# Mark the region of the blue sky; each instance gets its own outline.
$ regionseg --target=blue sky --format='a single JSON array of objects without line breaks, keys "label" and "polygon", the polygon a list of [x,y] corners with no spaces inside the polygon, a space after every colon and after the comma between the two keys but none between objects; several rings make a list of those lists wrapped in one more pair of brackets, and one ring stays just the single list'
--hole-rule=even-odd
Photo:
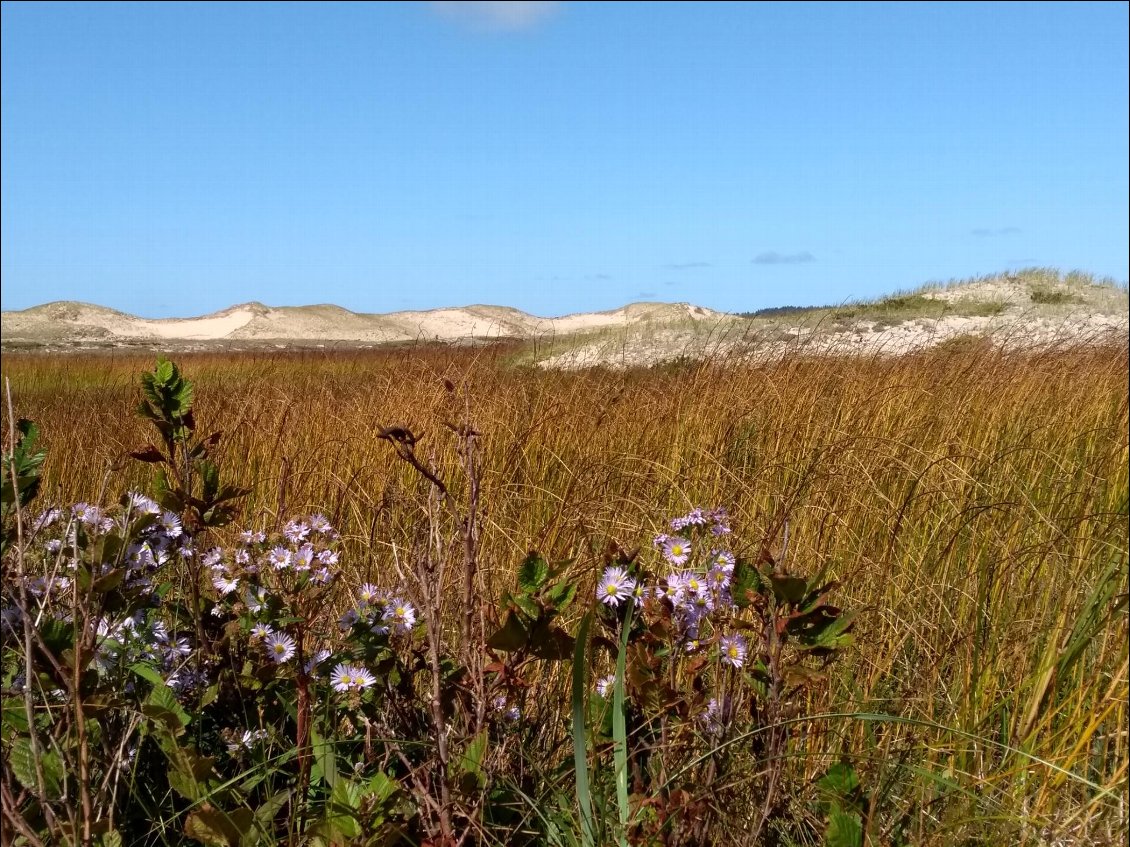
[{"label": "blue sky", "polygon": [[691,301],[724,310],[843,301],[946,279],[1039,264],[1129,278],[1128,4],[781,5],[685,3],[43,4],[5,2],[2,7],[0,276],[5,311],[63,298],[95,302],[147,316],[196,315],[252,299],[278,306],[331,302],[362,312],[496,302],[544,315],[611,308],[636,300]]}]

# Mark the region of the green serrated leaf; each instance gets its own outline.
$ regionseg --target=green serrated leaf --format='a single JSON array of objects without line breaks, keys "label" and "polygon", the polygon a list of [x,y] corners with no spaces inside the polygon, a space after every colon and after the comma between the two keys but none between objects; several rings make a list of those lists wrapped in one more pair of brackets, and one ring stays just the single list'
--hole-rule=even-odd
[{"label": "green serrated leaf", "polygon": [[106,593],[115,589],[120,586],[126,575],[126,569],[122,568],[116,568],[107,573],[93,582],[92,589],[96,593]]},{"label": "green serrated leaf", "polygon": [[531,552],[520,566],[518,574],[518,584],[524,593],[532,593],[538,590],[545,582],[549,573],[549,566],[545,559],[538,553]]},{"label": "green serrated leaf", "polygon": [[731,584],[731,592],[735,606],[745,608],[749,606],[753,595],[757,594],[761,590],[762,582],[759,572],[745,560],[740,559],[736,562]]},{"label": "green serrated leaf", "polygon": [[529,642],[531,653],[536,657],[549,660],[563,660],[569,658],[574,646],[572,637],[561,628],[543,624],[537,626],[530,635]]},{"label": "green serrated leaf", "polygon": [[555,611],[560,612],[566,609],[572,603],[577,591],[577,583],[570,580],[562,580],[552,585],[544,591],[545,600]]},{"label": "green serrated leaf", "polygon": [[848,798],[860,786],[860,781],[855,769],[848,763],[843,762],[831,765],[826,772],[815,784],[820,791],[837,798]]},{"label": "green serrated leaf", "polygon": [[[229,814],[215,808],[205,806],[189,813],[185,823],[185,835],[211,847],[238,847],[246,831],[250,829],[253,816],[250,810],[242,809],[235,813]],[[246,812],[240,816],[238,812]]]},{"label": "green serrated leaf", "polygon": [[399,784],[383,772],[379,771],[370,778],[362,788],[362,796],[374,796],[379,804],[383,805],[399,791]]},{"label": "green serrated leaf", "polygon": [[156,669],[143,663],[136,663],[129,669],[136,675],[152,684],[152,688],[142,707],[142,712],[152,719],[161,723],[175,736],[181,734],[192,719],[177,700],[175,692],[170,688]]},{"label": "green serrated leaf", "polygon": [[20,733],[27,733],[29,726],[27,715],[23,702],[13,698],[4,699],[0,713],[0,725],[5,733],[13,731]]},{"label": "green serrated leaf", "polygon": [[779,575],[770,575],[770,581],[773,591],[779,602],[785,602],[795,604],[801,602],[804,598],[808,589],[806,580],[800,577]]},{"label": "green serrated leaf", "polygon": [[514,612],[509,612],[505,624],[487,639],[487,646],[493,649],[504,651],[515,651],[521,649],[528,643],[529,635],[523,623]]},{"label": "green serrated leaf", "polygon": [[861,819],[858,814],[835,810],[829,816],[829,820],[825,835],[824,847],[862,847],[863,839],[863,831]]}]

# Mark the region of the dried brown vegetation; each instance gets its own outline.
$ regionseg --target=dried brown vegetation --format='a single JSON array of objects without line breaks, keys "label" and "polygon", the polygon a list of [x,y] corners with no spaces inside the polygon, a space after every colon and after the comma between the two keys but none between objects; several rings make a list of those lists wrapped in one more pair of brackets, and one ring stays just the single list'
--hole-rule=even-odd
[{"label": "dried brown vegetation", "polygon": [[[859,617],[856,647],[805,712],[855,715],[809,722],[796,742],[794,766],[813,775],[843,751],[875,750],[867,781],[876,801],[915,814],[910,830],[974,844],[990,830],[1032,840],[1120,838],[1127,793],[1127,617],[1115,599],[1127,592],[1128,356],[1125,348],[1085,348],[1010,355],[986,346],[952,346],[900,358],[787,357],[768,364],[689,363],[648,370],[551,372],[513,367],[514,348],[179,356],[181,367],[197,383],[199,415],[224,427],[225,468],[252,491],[243,507],[248,515],[285,517],[304,510],[322,509],[344,533],[359,578],[388,571],[391,539],[415,520],[417,477],[377,435],[395,426],[413,433],[415,451],[440,467],[456,467],[458,441],[444,423],[468,419],[478,432],[483,521],[478,560],[489,584],[500,587],[531,547],[576,560],[576,578],[589,587],[605,543],[639,544],[661,529],[659,520],[695,505],[726,504],[746,537],[754,537],[782,512],[790,515],[791,555],[807,571],[829,565]],[[147,439],[143,421],[133,419],[138,374],[152,363],[150,355],[78,356],[5,355],[3,365],[18,413],[40,423],[48,450],[42,499],[64,503],[145,484],[145,470],[125,457]],[[860,719],[871,712],[895,715],[900,722]]]}]

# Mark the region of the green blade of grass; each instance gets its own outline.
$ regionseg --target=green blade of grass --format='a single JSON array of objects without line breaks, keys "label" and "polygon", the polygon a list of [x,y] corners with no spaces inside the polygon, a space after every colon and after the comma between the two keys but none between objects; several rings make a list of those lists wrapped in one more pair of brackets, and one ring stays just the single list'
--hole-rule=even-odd
[{"label": "green blade of grass", "polygon": [[626,833],[630,817],[630,813],[627,780],[627,747],[625,707],[625,688],[626,652],[632,619],[634,603],[630,598],[627,604],[617,657],[613,707],[613,730],[615,778],[620,827],[619,842],[626,847]]},{"label": "green blade of grass", "polygon": [[583,618],[578,631],[575,644],[572,673],[572,728],[574,752],[576,792],[581,824],[582,847],[591,847],[595,844],[592,801],[588,776],[586,719],[585,712],[586,695],[585,676],[585,665],[588,636],[592,615],[591,610]]}]

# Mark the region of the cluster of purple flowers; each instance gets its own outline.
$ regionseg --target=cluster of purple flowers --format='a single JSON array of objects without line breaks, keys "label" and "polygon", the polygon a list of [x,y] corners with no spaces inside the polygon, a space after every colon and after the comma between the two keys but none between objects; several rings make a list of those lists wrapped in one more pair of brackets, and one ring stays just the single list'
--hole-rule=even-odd
[{"label": "cluster of purple flowers", "polygon": [[223,596],[240,592],[241,580],[234,572],[239,571],[247,581],[253,596],[256,591],[252,578],[266,570],[303,577],[315,583],[326,584],[335,579],[339,553],[331,546],[340,537],[323,515],[317,514],[302,520],[291,520],[283,527],[283,542],[267,548],[267,535],[264,531],[245,530],[241,533],[239,546],[228,556],[220,547],[207,552],[203,561],[213,572],[213,587]]},{"label": "cluster of purple flowers", "polygon": [[417,611],[412,603],[401,596],[381,589],[370,583],[364,583],[359,590],[357,605],[346,612],[338,622],[342,631],[348,631],[358,624],[365,626],[374,634],[384,635],[390,632],[400,635],[408,635],[417,622]]},{"label": "cluster of purple flowers", "polygon": [[506,694],[500,694],[492,699],[492,706],[494,713],[506,721],[512,723],[519,721],[521,718],[521,710],[517,705],[511,704]]},{"label": "cluster of purple flowers", "polygon": [[[718,546],[720,540],[731,533],[728,516],[724,508],[708,510],[697,508],[670,521],[671,533],[659,533],[652,542],[670,571],[653,586],[642,586],[623,566],[608,567],[601,576],[596,589],[597,600],[615,609],[631,597],[640,603],[651,598],[667,606],[677,627],[680,641],[685,651],[691,652],[698,649],[703,639],[703,629],[716,611],[728,616],[733,610],[731,588],[736,562],[734,554]],[[745,665],[749,652],[749,641],[739,633],[719,634],[717,628],[719,621],[714,621],[712,635],[717,636],[718,658],[722,664],[739,669]],[[602,697],[610,697],[615,677],[607,676],[598,681],[597,690]],[[718,705],[713,701],[712,712],[706,723],[716,723],[721,719]]]},{"label": "cluster of purple flowers", "polygon": [[342,693],[353,691],[360,691],[376,683],[376,678],[371,672],[362,666],[339,663],[334,669],[330,676],[331,685],[335,691]]},{"label": "cluster of purple flowers", "polygon": [[[284,665],[295,661],[299,647],[294,636],[276,623],[285,617],[286,597],[309,587],[326,585],[336,578],[339,554],[334,543],[341,538],[324,516],[316,514],[305,518],[287,521],[278,539],[271,539],[263,531],[245,530],[240,534],[238,546],[231,552],[216,548],[204,554],[200,561],[212,570],[212,582],[224,606],[250,616],[249,639],[275,664]],[[417,622],[417,609],[400,595],[366,583],[359,588],[356,605],[339,620],[341,632],[348,632],[361,624],[373,634],[409,634]],[[376,683],[376,677],[364,666],[347,661],[337,662],[329,676],[330,686],[339,693],[360,692]],[[333,655],[329,649],[322,648],[305,657],[304,671],[312,675]]]},{"label": "cluster of purple flowers", "polygon": [[[211,570],[211,580],[221,602],[212,611],[221,615],[240,604],[253,619],[250,629],[251,642],[258,644],[270,660],[281,665],[291,662],[297,654],[298,645],[294,637],[274,625],[282,605],[281,596],[289,591],[301,591],[307,585],[327,585],[336,578],[339,556],[334,543],[341,538],[325,516],[317,514],[287,522],[277,543],[271,543],[265,531],[248,529],[240,532],[238,544],[231,550],[215,547],[202,554],[200,563]],[[328,651],[319,651],[305,663],[309,673],[330,655]]]},{"label": "cluster of purple flowers", "polygon": [[[135,603],[129,612],[106,613],[95,622],[94,667],[101,676],[116,674],[140,661],[161,668],[166,682],[180,693],[205,682],[205,672],[187,667],[194,648],[188,638],[169,630],[162,619],[159,598],[151,594],[157,572],[170,562],[195,555],[180,518],[138,492],[128,492],[116,507],[105,508],[82,501],[66,509],[48,508],[30,523],[32,540],[42,546],[48,575],[31,579],[26,588],[37,601],[37,614],[52,614],[61,621],[71,619],[69,598],[74,574],[82,563],[91,568],[96,578],[107,575],[116,568],[124,569],[121,586],[150,599],[139,607]],[[119,557],[112,561],[85,561],[89,541],[113,533],[125,541]],[[4,624],[13,627],[19,616],[14,606],[3,609]]]}]

